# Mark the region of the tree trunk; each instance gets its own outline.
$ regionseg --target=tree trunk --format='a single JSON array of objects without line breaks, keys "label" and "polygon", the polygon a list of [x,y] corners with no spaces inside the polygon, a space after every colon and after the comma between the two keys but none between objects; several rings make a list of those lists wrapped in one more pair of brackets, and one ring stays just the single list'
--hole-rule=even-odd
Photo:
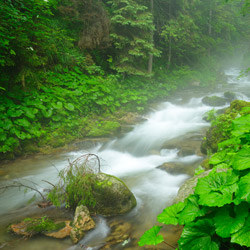
[{"label": "tree trunk", "polygon": [[[148,73],[150,74],[152,73],[153,63],[153,54],[150,53],[149,55],[148,64]],[[154,4],[154,0],[150,0],[150,11],[152,14],[153,16],[154,12],[153,14]],[[151,42],[154,43],[154,41],[153,37],[154,33],[152,29],[151,34]]]},{"label": "tree trunk", "polygon": [[[208,30],[208,34],[210,38],[212,34],[212,5],[211,0],[210,0],[210,4],[209,9],[210,7],[209,14],[209,19]],[[208,55],[210,58],[211,54],[211,46],[209,43],[208,51]]]},{"label": "tree trunk", "polygon": [[[168,54],[168,58],[167,69],[168,71],[171,65],[172,53],[172,41],[171,32],[169,35],[169,39]],[[169,17],[167,18],[171,19],[171,0],[169,3]]]}]

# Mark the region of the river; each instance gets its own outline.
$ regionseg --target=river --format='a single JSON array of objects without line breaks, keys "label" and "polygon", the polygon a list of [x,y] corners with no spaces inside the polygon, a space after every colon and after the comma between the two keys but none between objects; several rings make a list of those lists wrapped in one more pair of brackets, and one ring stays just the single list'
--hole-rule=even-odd
[{"label": "river", "polygon": [[[87,152],[96,153],[101,160],[101,170],[106,173],[114,175],[122,179],[136,196],[138,206],[126,215],[110,219],[99,217],[96,229],[87,234],[80,244],[73,246],[70,239],[58,240],[41,236],[26,240],[20,239],[5,232],[7,224],[35,212],[39,209],[32,205],[26,205],[28,199],[33,196],[33,192],[24,193],[15,188],[6,190],[0,197],[0,248],[7,249],[43,250],[47,249],[60,250],[97,249],[104,244],[106,238],[110,233],[109,220],[127,221],[131,226],[130,231],[130,238],[119,245],[110,248],[113,249],[138,249],[134,246],[142,233],[156,223],[156,217],[165,207],[172,204],[173,200],[184,181],[189,178],[204,157],[199,151],[199,145],[209,125],[203,118],[204,114],[212,108],[202,103],[202,97],[210,95],[223,96],[225,91],[232,91],[237,94],[237,99],[249,100],[250,94],[250,79],[246,77],[238,79],[239,69],[232,68],[224,72],[227,77],[227,85],[219,85],[214,89],[193,88],[188,90],[179,91],[165,102],[161,103],[147,114],[144,121],[134,126],[132,131],[119,138],[114,139],[108,142],[101,143],[91,148],[80,148],[76,151],[45,156],[39,155],[25,159],[20,159],[1,167],[3,171],[0,177],[2,186],[10,180],[30,180],[41,185],[39,189],[41,192],[46,185],[42,180],[47,180],[53,183],[57,181],[58,170],[62,169],[68,164],[68,159],[72,160]],[[169,173],[156,167],[166,163],[173,163],[183,167],[180,173]],[[178,237],[178,230],[171,228],[166,233],[170,243],[175,244]],[[180,148],[191,148],[194,153],[183,153]],[[165,247],[156,249],[169,249]]]}]

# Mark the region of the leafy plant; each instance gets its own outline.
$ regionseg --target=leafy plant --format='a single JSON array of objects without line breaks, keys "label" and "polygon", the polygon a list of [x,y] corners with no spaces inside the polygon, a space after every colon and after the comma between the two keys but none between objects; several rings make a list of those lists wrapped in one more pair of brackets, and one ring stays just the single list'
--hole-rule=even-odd
[{"label": "leafy plant", "polygon": [[[213,165],[213,170],[206,176],[199,179],[193,194],[189,195],[184,201],[173,205],[165,209],[157,218],[160,223],[176,225],[184,225],[183,231],[178,243],[178,249],[182,250],[189,249],[199,250],[200,249],[246,249],[250,248],[249,233],[250,186],[250,145],[249,134],[250,130],[249,123],[249,115],[246,114],[231,121],[230,138],[221,142],[218,146],[218,152],[211,157],[209,164]],[[149,229],[141,238],[139,245],[144,245],[157,244],[163,241],[159,234],[161,227],[157,227],[157,231]]]}]

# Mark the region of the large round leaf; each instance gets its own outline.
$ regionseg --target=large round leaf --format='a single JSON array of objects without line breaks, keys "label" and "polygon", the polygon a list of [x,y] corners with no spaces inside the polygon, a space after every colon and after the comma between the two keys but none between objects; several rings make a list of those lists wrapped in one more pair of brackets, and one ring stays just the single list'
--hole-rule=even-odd
[{"label": "large round leaf", "polygon": [[[224,238],[228,238],[231,234],[236,232],[242,228],[245,222],[245,218],[248,216],[248,212],[249,206],[247,203],[242,203],[238,206],[234,206],[236,207],[232,208],[232,206],[226,206],[222,208],[219,209],[216,213],[214,217],[215,225],[216,229],[216,233],[220,236]],[[230,212],[234,208],[235,216],[232,216]]]},{"label": "large round leaf", "polygon": [[244,170],[250,168],[250,150],[249,148],[245,148],[241,150],[236,154],[232,164],[233,168],[237,170]]},{"label": "large round leaf", "polygon": [[213,240],[213,236],[215,233],[215,229],[213,223],[213,221],[208,219],[204,219],[196,222],[195,223],[191,223],[184,227],[180,240],[178,241],[180,250],[185,250],[189,249],[196,250],[219,250],[219,244],[215,241]]},{"label": "large round leaf", "polygon": [[232,235],[231,240],[231,242],[236,243],[242,246],[250,247],[250,216],[248,216],[246,220],[244,225],[239,231]]}]

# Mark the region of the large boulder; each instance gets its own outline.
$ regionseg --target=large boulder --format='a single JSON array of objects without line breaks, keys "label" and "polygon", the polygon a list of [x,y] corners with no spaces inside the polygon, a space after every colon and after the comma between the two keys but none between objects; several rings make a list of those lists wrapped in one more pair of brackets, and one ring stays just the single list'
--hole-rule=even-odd
[{"label": "large boulder", "polygon": [[74,218],[72,226],[72,229],[70,233],[71,240],[76,244],[77,243],[84,237],[85,233],[86,232],[94,228],[95,227],[95,223],[91,217],[90,216],[88,208],[85,206],[81,205],[76,208],[76,209]]},{"label": "large boulder", "polygon": [[136,200],[133,194],[128,188],[124,182],[117,177],[102,173],[96,174],[96,181],[98,184],[93,193],[94,197],[96,201],[95,211],[99,214],[106,216],[118,215],[123,214],[129,211],[137,205]]}]

